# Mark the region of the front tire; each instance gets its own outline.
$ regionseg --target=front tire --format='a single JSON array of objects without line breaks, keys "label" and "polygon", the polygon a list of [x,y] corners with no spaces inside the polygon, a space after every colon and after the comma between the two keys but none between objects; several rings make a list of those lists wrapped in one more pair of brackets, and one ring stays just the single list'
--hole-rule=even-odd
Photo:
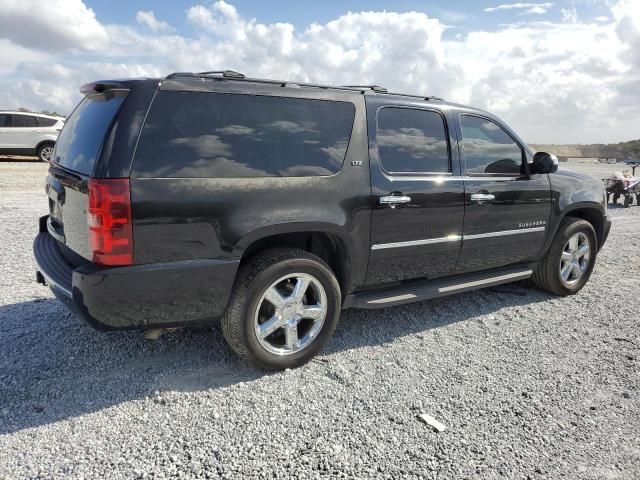
[{"label": "front tire", "polygon": [[48,162],[51,160],[54,148],[54,143],[50,142],[45,142],[38,147],[37,151],[37,155],[40,160],[44,162]]},{"label": "front tire", "polygon": [[587,282],[592,272],[595,263],[597,252],[597,239],[594,228],[589,222],[577,218],[567,217],[562,222],[546,255],[538,266],[531,279],[534,285],[553,294],[564,296],[576,294]]},{"label": "front tire", "polygon": [[241,267],[235,281],[231,298],[222,320],[223,335],[230,346],[241,358],[261,368],[273,370],[298,367],[309,361],[323,348],[333,334],[340,314],[341,300],[340,287],[331,269],[318,257],[306,251],[297,249],[272,249],[257,255]]}]

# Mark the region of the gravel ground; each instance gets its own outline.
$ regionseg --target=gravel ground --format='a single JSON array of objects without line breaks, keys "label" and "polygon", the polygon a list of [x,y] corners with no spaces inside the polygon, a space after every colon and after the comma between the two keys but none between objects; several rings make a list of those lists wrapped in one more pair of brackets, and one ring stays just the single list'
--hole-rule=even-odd
[{"label": "gravel ground", "polygon": [[[31,246],[39,215],[45,212],[44,163],[0,163],[0,242],[2,253],[0,272],[0,478],[316,478],[325,476],[351,478],[569,478],[638,479],[640,475],[640,336],[638,332],[640,272],[640,207],[610,209],[614,229],[599,257],[592,279],[578,296],[558,299],[536,290],[487,290],[385,310],[344,312],[332,342],[321,356],[301,369],[268,375],[244,365],[227,349],[219,329],[174,331],[155,342],[145,341],[140,332],[98,333],[62,309],[46,288],[35,284]],[[425,412],[447,425],[439,434],[418,419]],[[578,163],[575,168],[602,176],[599,166]]]}]

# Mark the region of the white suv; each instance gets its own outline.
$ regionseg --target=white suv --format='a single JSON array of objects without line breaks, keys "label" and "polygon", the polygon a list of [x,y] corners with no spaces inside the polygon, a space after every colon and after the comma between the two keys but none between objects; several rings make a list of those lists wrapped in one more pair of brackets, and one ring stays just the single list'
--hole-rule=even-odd
[{"label": "white suv", "polygon": [[0,154],[11,155],[36,155],[43,161],[49,161],[51,157],[55,143],[64,124],[64,118],[36,113],[7,111],[0,111]]}]

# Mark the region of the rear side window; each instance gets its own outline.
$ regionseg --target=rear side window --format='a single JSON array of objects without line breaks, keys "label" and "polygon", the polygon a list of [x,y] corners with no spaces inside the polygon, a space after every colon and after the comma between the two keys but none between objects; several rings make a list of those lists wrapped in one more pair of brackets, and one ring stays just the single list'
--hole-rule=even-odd
[{"label": "rear side window", "polygon": [[6,127],[11,125],[11,120],[10,115],[6,114],[0,114],[0,127]]},{"label": "rear side window", "polygon": [[466,174],[496,174],[521,175],[523,167],[523,152],[521,147],[497,124],[487,119],[475,116],[463,115],[461,121],[466,170]]},{"label": "rear side window", "polygon": [[385,107],[379,110],[376,141],[381,162],[384,169],[391,173],[444,173],[450,171],[449,150],[446,131],[443,117],[438,112],[418,109]]},{"label": "rear side window", "polygon": [[91,175],[97,157],[108,130],[127,93],[118,91],[105,94],[89,95],[82,100],[68,119],[57,140],[55,151],[55,162],[61,166],[85,175]]},{"label": "rear side window", "polygon": [[50,127],[56,124],[58,120],[48,118],[40,117],[36,117],[36,119],[38,126],[43,127]]},{"label": "rear side window", "polygon": [[155,99],[142,132],[134,164],[134,175],[140,177],[253,177],[276,176],[314,176],[334,174],[341,169],[348,145],[354,120],[355,108],[353,103],[280,97],[210,93],[162,92]]},{"label": "rear side window", "polygon": [[38,127],[37,118],[29,115],[21,115],[13,114],[12,117],[12,127]]}]

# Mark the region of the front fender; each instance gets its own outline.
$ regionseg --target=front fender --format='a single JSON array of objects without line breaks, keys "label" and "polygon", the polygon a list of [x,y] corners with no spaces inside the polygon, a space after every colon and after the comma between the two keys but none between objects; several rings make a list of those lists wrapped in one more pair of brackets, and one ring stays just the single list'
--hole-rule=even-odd
[{"label": "front fender", "polygon": [[599,240],[605,237],[604,230],[607,223],[607,215],[605,206],[604,187],[600,181],[590,176],[567,170],[561,170],[550,175],[552,198],[552,211],[548,233],[544,251],[546,252],[554,238],[562,221],[568,216],[574,216],[591,220]]}]

